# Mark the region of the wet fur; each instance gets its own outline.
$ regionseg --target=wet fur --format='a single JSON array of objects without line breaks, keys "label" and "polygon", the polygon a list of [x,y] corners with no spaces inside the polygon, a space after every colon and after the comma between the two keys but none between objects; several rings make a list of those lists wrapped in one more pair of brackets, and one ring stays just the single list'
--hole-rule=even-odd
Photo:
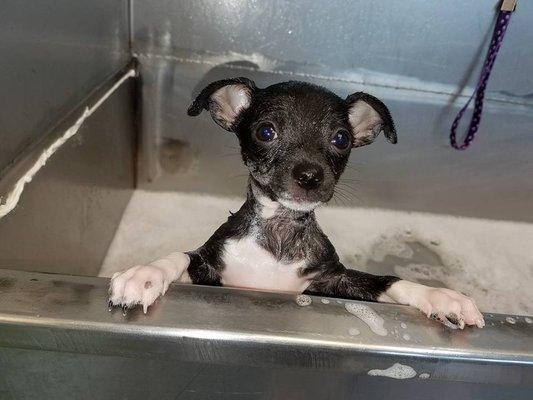
[{"label": "wet fur", "polygon": [[379,296],[386,291],[391,284],[400,279],[392,276],[377,276],[346,268],[340,261],[333,245],[319,227],[316,221],[314,212],[304,213],[281,208],[272,218],[262,219],[260,211],[262,206],[255,198],[253,191],[249,185],[247,201],[236,213],[230,215],[228,219],[203,246],[195,251],[187,253],[192,259],[187,271],[193,284],[220,285],[224,268],[222,257],[225,242],[229,239],[240,239],[253,234],[261,246],[276,257],[280,261],[291,263],[305,260],[306,266],[298,271],[299,275],[308,278],[310,283],[306,293],[343,298],[377,301]]},{"label": "wet fur", "polygon": [[[280,206],[272,216],[265,218],[261,215],[261,203],[255,196],[265,197],[276,203],[292,179],[290,172],[298,162],[306,162],[324,167],[325,178],[321,188],[310,194],[310,200],[328,201],[333,194],[333,188],[344,171],[350,151],[341,152],[333,151],[327,141],[331,132],[342,128],[356,136],[349,119],[350,108],[355,102],[362,100],[374,107],[383,119],[383,125],[376,128],[376,134],[382,129],[390,141],[396,142],[396,135],[393,121],[385,105],[374,97],[364,93],[354,93],[344,100],[326,89],[309,83],[292,81],[277,84],[259,90],[253,82],[243,78],[213,82],[199,94],[188,110],[189,115],[196,116],[204,109],[209,110],[216,123],[225,129],[235,133],[239,139],[243,161],[250,171],[247,199],[239,211],[232,215],[228,219],[201,248],[189,253],[191,260],[188,271],[193,283],[220,285],[224,267],[222,259],[225,241],[254,235],[258,244],[274,256],[279,262],[292,263],[304,260],[306,265],[298,271],[299,275],[309,279],[309,293],[357,299],[375,300],[393,283],[397,281],[396,277],[379,277],[345,268],[340,262],[334,247],[316,223],[314,211],[300,212]],[[213,101],[213,94],[227,85],[234,85],[248,92],[252,99],[250,107],[241,111],[234,121],[228,121],[220,113],[221,107]],[[267,147],[253,139],[251,133],[265,121],[274,122],[277,129],[284,132],[284,140]],[[372,142],[365,138],[365,144]]]},{"label": "wet fur", "polygon": [[[191,116],[199,115],[204,109],[209,111],[215,122],[225,130],[235,133],[240,143],[243,161],[250,173],[246,201],[239,210],[228,218],[199,249],[186,253],[176,253],[145,266],[137,266],[117,274],[112,279],[110,287],[110,303],[127,307],[142,303],[145,311],[158,295],[163,295],[171,281],[220,286],[225,282],[233,286],[307,293],[342,298],[376,301],[393,301],[414,306],[429,316],[436,315],[439,320],[455,320],[461,328],[466,324],[484,326],[483,317],[471,299],[448,289],[437,289],[399,279],[393,276],[378,276],[346,268],[340,261],[334,247],[318,225],[313,211],[316,206],[331,199],[335,186],[344,170],[352,147],[358,147],[371,143],[381,131],[392,144],[397,142],[396,131],[388,109],[379,99],[365,93],[355,93],[343,99],[324,88],[301,82],[284,82],[260,90],[248,78],[235,78],[215,82],[207,86],[195,99],[188,111]],[[298,178],[301,170],[320,176],[319,185],[307,186]],[[273,140],[262,140],[258,134],[266,122],[278,134]],[[348,147],[337,147],[332,140],[340,132],[350,138]]]}]

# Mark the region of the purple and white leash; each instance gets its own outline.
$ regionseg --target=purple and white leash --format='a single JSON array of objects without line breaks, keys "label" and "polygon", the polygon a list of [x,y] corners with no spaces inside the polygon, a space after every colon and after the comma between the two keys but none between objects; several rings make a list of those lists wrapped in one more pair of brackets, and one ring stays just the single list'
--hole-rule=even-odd
[{"label": "purple and white leash", "polygon": [[[515,8],[517,0],[504,0],[501,7],[493,33],[492,39],[479,80],[473,93],[465,105],[460,110],[454,120],[450,132],[450,143],[452,147],[458,150],[463,150],[467,149],[473,140],[475,135],[478,130],[481,119],[485,89],[493,67],[495,60],[500,48],[508,25],[510,21],[511,15]],[[457,144],[456,133],[458,125],[470,103],[475,96],[474,110],[466,136],[461,144]]]}]

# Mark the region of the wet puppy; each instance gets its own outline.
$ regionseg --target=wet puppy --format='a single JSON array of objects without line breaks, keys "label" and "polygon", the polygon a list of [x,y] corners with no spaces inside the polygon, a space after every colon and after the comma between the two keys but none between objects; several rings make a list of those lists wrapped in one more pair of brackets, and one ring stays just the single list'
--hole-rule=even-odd
[{"label": "wet puppy", "polygon": [[140,304],[146,310],[174,281],[275,291],[312,294],[343,298],[406,304],[416,307],[428,316],[446,323],[450,321],[462,328],[465,324],[483,326],[483,317],[471,299],[450,289],[433,288],[399,279],[393,276],[377,276],[347,268],[341,263],[335,249],[316,222],[314,209],[332,198],[335,186],[344,170],[352,149],[371,143],[381,131],[391,144],[397,141],[394,124],[387,108],[380,100],[366,93],[355,93],[343,99],[324,88],[301,82],[284,82],[260,89],[248,78],[237,78],[213,82],[200,93],[188,110],[189,115],[197,117],[205,108],[220,127],[235,134],[239,140],[243,162],[249,171],[247,198],[242,207],[217,229],[202,247],[186,253],[177,252],[147,265],[139,265],[113,275],[110,286],[110,304],[127,308]]}]

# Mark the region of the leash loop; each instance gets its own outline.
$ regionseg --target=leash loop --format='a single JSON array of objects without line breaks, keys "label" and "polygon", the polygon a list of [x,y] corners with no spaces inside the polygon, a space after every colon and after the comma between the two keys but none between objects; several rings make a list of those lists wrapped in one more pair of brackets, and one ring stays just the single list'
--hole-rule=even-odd
[{"label": "leash loop", "polygon": [[[450,132],[450,143],[452,147],[458,150],[463,150],[467,149],[473,140],[480,124],[482,114],[484,97],[487,84],[495,61],[503,40],[508,25],[512,14],[516,6],[516,0],[504,0],[499,11],[498,18],[493,33],[492,38],[482,70],[477,84],[473,93],[470,97],[467,102],[460,110],[453,121]],[[457,131],[458,125],[469,105],[474,98],[474,110],[467,133],[461,144],[457,143]]]}]

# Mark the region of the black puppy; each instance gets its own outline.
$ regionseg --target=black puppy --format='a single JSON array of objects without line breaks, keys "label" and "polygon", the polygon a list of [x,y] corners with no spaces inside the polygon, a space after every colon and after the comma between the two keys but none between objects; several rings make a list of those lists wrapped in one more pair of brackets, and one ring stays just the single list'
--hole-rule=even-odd
[{"label": "black puppy", "polygon": [[341,264],[333,246],[316,222],[314,209],[332,198],[335,186],[344,170],[352,148],[370,144],[382,130],[389,142],[396,143],[397,138],[393,122],[387,107],[377,98],[362,92],[352,94],[344,100],[324,88],[301,82],[286,82],[260,89],[248,78],[237,78],[213,82],[200,93],[188,110],[188,115],[197,116],[204,109],[209,110],[214,121],[227,131],[235,132],[240,142],[242,158],[250,173],[247,198],[243,206],[224,223],[201,248],[187,253],[178,252],[148,265],[134,267],[114,275],[110,287],[110,302],[114,305],[126,307],[142,304],[145,312],[158,296],[164,294],[172,281],[321,295],[343,298],[409,304],[442,321],[451,320],[462,328],[465,324],[483,326],[483,317],[471,299],[452,290],[432,288],[390,276],[377,276],[347,268]]}]

